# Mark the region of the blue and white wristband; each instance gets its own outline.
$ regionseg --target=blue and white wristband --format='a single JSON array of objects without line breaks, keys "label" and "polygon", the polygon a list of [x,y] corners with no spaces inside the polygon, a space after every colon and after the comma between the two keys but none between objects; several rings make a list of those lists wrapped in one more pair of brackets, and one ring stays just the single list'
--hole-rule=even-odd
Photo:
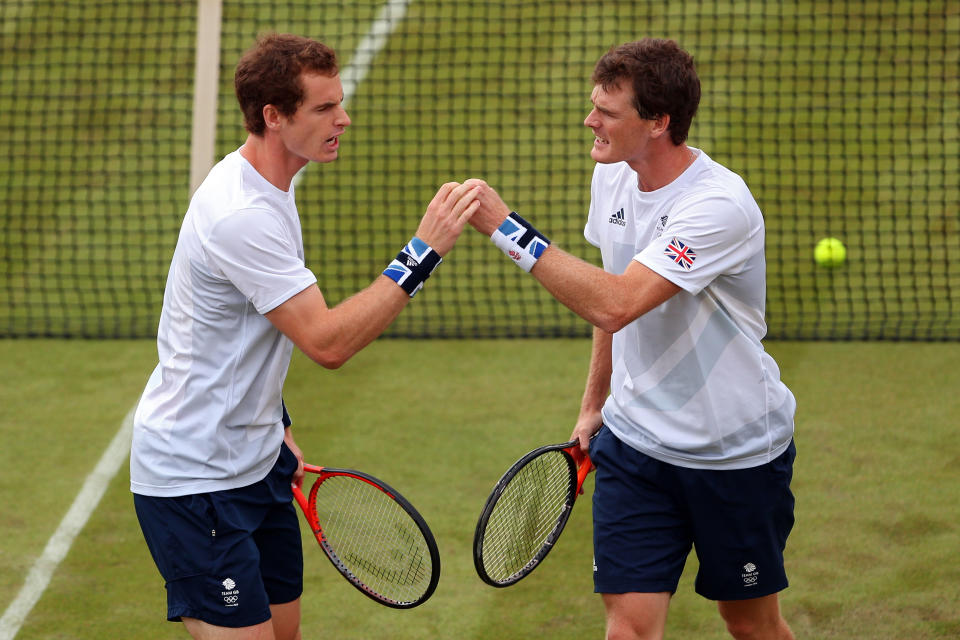
[{"label": "blue and white wristband", "polygon": [[398,254],[396,258],[384,269],[383,274],[393,280],[412,298],[422,287],[424,282],[442,260],[439,254],[419,238],[413,237]]},{"label": "blue and white wristband", "polygon": [[491,241],[525,271],[529,272],[545,250],[550,245],[550,241],[530,224],[515,212],[511,212],[501,225],[491,235]]}]

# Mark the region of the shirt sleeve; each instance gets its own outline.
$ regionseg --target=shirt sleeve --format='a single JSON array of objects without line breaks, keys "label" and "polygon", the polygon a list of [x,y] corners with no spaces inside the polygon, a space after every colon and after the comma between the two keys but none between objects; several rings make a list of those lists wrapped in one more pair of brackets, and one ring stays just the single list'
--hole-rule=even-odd
[{"label": "shirt sleeve", "polygon": [[633,258],[693,295],[697,294],[721,274],[737,274],[756,251],[756,241],[762,242],[762,234],[751,225],[748,215],[735,200],[721,193],[698,196],[695,200],[684,203],[680,212],[673,215],[662,234]]},{"label": "shirt sleeve", "polygon": [[252,303],[259,313],[265,314],[317,281],[316,277],[305,265],[292,236],[276,212],[264,209],[244,209],[225,217],[214,226],[204,244],[206,258]]}]

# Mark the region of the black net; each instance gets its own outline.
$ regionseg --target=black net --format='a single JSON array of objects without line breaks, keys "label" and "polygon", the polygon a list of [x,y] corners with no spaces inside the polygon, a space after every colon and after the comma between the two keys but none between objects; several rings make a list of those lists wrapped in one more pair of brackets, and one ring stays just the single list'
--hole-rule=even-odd
[{"label": "black net", "polygon": [[[336,163],[308,167],[297,187],[307,258],[329,303],[335,304],[370,283],[411,236],[428,201],[443,182],[483,176],[515,208],[560,246],[594,263],[598,255],[581,237],[589,200],[591,132],[585,127],[593,63],[609,46],[648,35],[673,37],[696,56],[704,97],[689,142],[744,176],[766,215],[769,336],[790,339],[960,339],[960,82],[960,16],[955,3],[872,1],[797,2],[477,1],[464,0],[304,2],[224,1],[216,157],[238,148],[245,136],[232,90],[233,67],[240,55],[262,31],[292,32],[324,40],[338,51],[344,77],[361,71],[346,104],[352,120]],[[155,335],[167,268],[189,196],[190,141],[197,3],[7,0],[0,7],[0,224],[0,336],[143,337]],[[486,239],[469,230],[387,335],[417,337],[586,336],[590,329],[502,256]],[[813,263],[813,245],[826,235],[840,238],[849,250],[845,265],[828,270]]]}]

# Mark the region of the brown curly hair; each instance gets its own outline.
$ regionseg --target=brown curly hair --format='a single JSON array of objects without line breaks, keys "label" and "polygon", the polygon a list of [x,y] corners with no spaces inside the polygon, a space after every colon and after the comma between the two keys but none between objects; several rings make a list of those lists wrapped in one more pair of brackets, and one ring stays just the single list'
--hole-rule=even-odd
[{"label": "brown curly hair", "polygon": [[331,48],[313,39],[289,34],[268,34],[259,38],[255,45],[244,54],[238,63],[235,74],[235,92],[242,111],[246,130],[255,135],[262,135],[265,129],[262,109],[268,104],[273,105],[285,116],[293,115],[303,99],[303,87],[300,81],[300,74],[306,71],[331,76],[338,74],[336,54]]}]

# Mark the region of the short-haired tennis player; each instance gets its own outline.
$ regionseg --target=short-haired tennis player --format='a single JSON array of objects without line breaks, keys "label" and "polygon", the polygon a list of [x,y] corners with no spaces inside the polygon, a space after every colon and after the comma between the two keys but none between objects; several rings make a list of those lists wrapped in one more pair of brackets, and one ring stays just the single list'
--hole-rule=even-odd
[{"label": "short-haired tennis player", "polygon": [[415,235],[371,285],[333,308],[328,308],[313,273],[305,267],[300,220],[294,197],[293,176],[310,161],[327,163],[337,159],[340,137],[349,126],[335,52],[320,42],[297,36],[273,34],[262,38],[239,60],[234,83],[248,134],[245,143],[214,166],[189,203],[169,271],[158,330],[159,363],[148,381],[136,412],[131,457],[131,484],[137,513],[148,547],[166,583],[169,620],[181,620],[194,638],[299,638],[303,563],[298,517],[292,504],[291,482],[303,482],[302,455],[292,437],[281,393],[294,345],[324,367],[337,368],[376,337],[394,320],[453,245],[477,205],[470,186],[444,184],[427,208]]},{"label": "short-haired tennis player", "polygon": [[593,74],[592,109],[584,122],[595,134],[591,156],[596,161],[585,238],[602,252],[603,270],[559,250],[486,185],[471,222],[569,308],[594,325],[592,357],[581,409],[573,434],[589,452],[597,468],[593,500],[595,590],[602,594],[607,614],[607,638],[662,638],[670,600],[692,547],[700,562],[695,589],[716,602],[730,633],[737,638],[792,639],[792,633],[780,613],[778,593],[787,586],[783,553],[794,520],[791,487],[795,398],[781,380],[776,361],[763,349],[765,296],[764,223],[760,209],[742,179],[685,141],[700,98],[700,85],[692,57],[672,40],[645,39],[613,48],[598,61]]}]

